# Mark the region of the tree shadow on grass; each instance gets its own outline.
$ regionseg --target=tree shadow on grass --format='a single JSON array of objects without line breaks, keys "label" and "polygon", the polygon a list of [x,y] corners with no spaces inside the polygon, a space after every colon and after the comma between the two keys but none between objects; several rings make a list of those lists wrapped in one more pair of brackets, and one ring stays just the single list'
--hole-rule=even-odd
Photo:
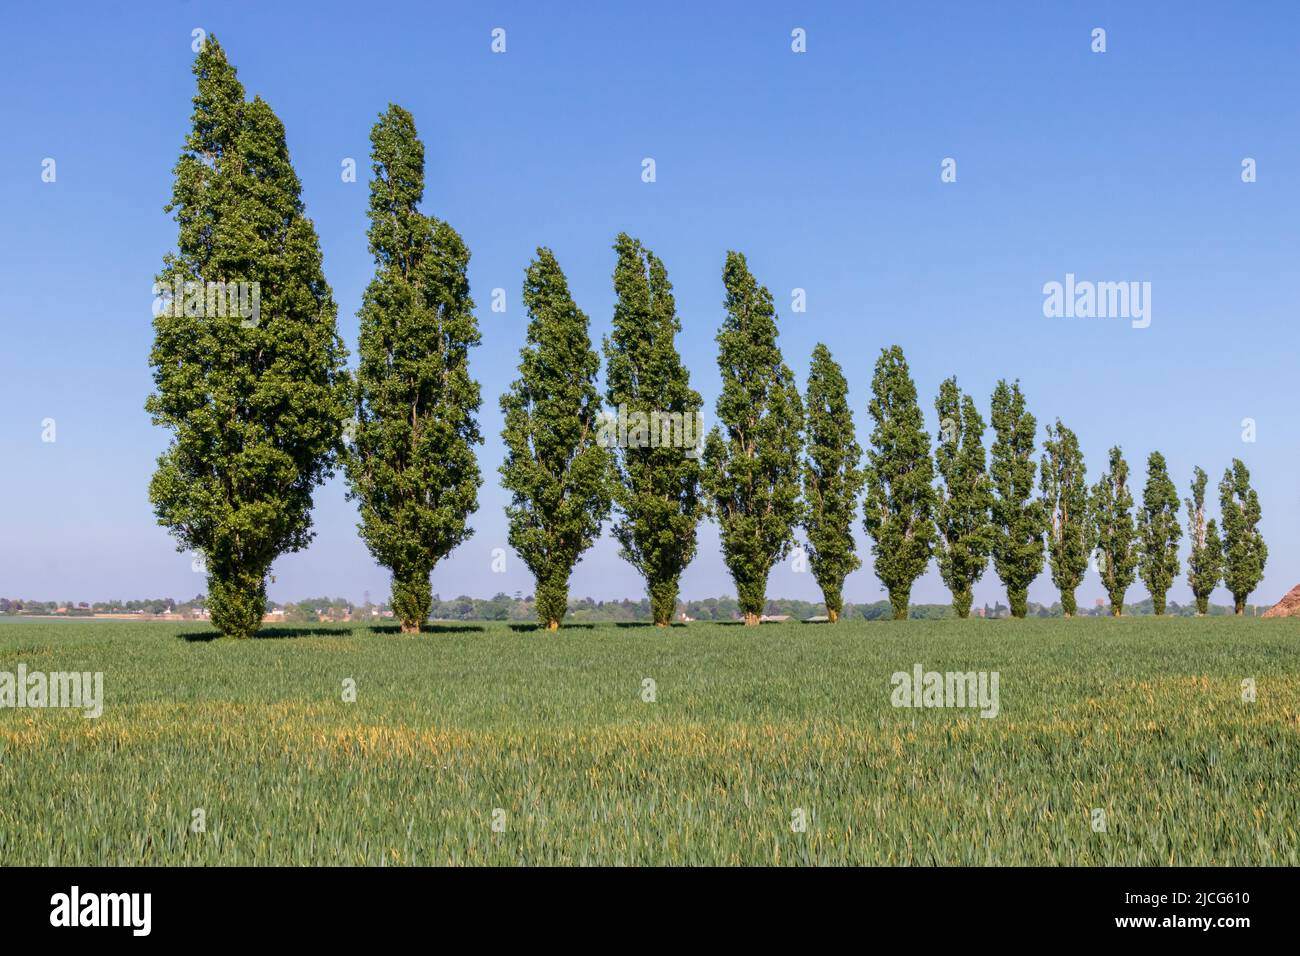
[{"label": "tree shadow on grass", "polygon": [[[486,629],[482,626],[474,624],[424,624],[421,630],[420,634],[452,634],[482,632]],[[392,635],[401,633],[400,625],[377,625],[366,628],[373,634]]]},{"label": "tree shadow on grass", "polygon": [[[544,628],[537,624],[512,623],[508,625],[510,630],[517,633],[560,633],[558,632],[549,632]],[[560,626],[559,631],[572,630],[590,630],[594,629],[596,625],[592,623],[565,623]]]},{"label": "tree shadow on grass", "polygon": [[651,622],[611,622],[616,628],[631,629],[667,630],[671,628],[683,628],[687,627],[686,622],[671,622],[666,628],[658,628]]},{"label": "tree shadow on grass", "polygon": [[[264,640],[289,639],[310,636],[342,636],[350,633],[347,629],[338,628],[305,627],[301,628],[272,627],[259,629],[253,637],[254,640]],[[210,642],[225,636],[218,630],[214,628],[205,631],[187,632],[179,634],[179,638],[187,642]]]}]

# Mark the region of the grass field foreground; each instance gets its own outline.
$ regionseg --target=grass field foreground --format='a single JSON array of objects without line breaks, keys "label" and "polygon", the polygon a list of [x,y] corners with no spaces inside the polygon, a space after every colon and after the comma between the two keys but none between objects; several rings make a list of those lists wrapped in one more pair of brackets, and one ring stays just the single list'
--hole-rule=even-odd
[{"label": "grass field foreground", "polygon": [[[493,624],[436,625],[417,637],[362,627],[277,628],[249,642],[223,639],[196,624],[0,621],[0,671],[101,671],[104,683],[104,715],[88,720],[77,710],[0,709],[0,864],[1181,864],[1296,865],[1300,854],[1300,622],[1134,618],[1085,620],[845,622],[835,626],[692,624],[671,629],[596,624],[548,634]],[[999,713],[987,720],[971,709],[894,707],[891,674],[925,670],[999,672]]]}]

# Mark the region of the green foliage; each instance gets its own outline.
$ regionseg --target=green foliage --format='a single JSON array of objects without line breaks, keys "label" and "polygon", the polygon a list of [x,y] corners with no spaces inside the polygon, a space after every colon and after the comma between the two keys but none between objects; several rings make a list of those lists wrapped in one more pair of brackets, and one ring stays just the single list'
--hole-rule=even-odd
[{"label": "green foliage", "polygon": [[614,247],[618,258],[613,280],[617,297],[611,334],[605,340],[608,415],[622,414],[646,427],[629,427],[625,445],[613,452],[616,477],[612,496],[619,512],[613,530],[624,557],[645,577],[656,624],[669,625],[677,603],[680,575],[696,554],[696,528],[705,508],[699,490],[702,398],[690,386],[689,375],[675,346],[675,336],[681,330],[670,283],[661,260],[626,234],[619,234]]},{"label": "green foliage", "polygon": [[1198,466],[1194,470],[1194,477],[1191,487],[1193,496],[1184,499],[1187,517],[1187,530],[1191,548],[1188,560],[1187,581],[1193,592],[1198,614],[1205,615],[1208,611],[1209,596],[1222,578],[1223,566],[1222,546],[1215,520],[1206,520],[1205,495],[1208,478],[1206,472]]},{"label": "green foliage", "polygon": [[1036,446],[1036,419],[1028,412],[1018,381],[1009,386],[1001,379],[993,392],[991,414],[996,437],[992,447],[990,472],[994,491],[992,513],[995,532],[993,555],[997,572],[1007,591],[1012,616],[1023,618],[1027,614],[1029,586],[1041,571],[1044,563],[1044,541],[1047,519],[1043,502],[1034,496],[1036,466],[1033,457]]},{"label": "green foliage", "polygon": [[994,530],[991,521],[992,494],[983,441],[985,423],[970,395],[961,394],[956,378],[952,377],[942,383],[934,405],[941,425],[935,453],[936,466],[943,483],[937,491],[936,523],[938,538],[935,553],[941,577],[952,594],[954,611],[959,618],[969,617],[973,586],[984,574],[994,542]]},{"label": "green foliage", "polygon": [[1223,537],[1223,583],[1233,595],[1236,614],[1243,614],[1248,596],[1262,580],[1268,553],[1268,549],[1257,527],[1262,516],[1257,492],[1250,485],[1250,476],[1245,464],[1234,458],[1232,464],[1225,472],[1219,486]]},{"label": "green foliage", "polygon": [[260,97],[246,103],[243,89],[216,38],[209,36],[193,65],[197,83],[192,127],[177,165],[172,199],[166,208],[179,224],[177,251],[165,257],[159,288],[188,290],[154,319],[155,338],[150,356],[155,390],[145,403],[154,423],[173,432],[148,489],[158,519],[179,541],[179,549],[201,551],[207,562],[212,620],[224,633],[247,637],[258,629],[265,606],[265,578],[277,556],[310,543],[312,491],[332,473],[347,410],[346,352],[335,330],[336,308],[322,270],[320,247],[312,222],[307,218],[279,119]]},{"label": "green foliage", "polygon": [[374,558],[393,573],[393,607],[405,631],[418,631],[431,612],[430,575],[436,563],[473,534],[466,521],[477,508],[477,490],[482,480],[472,447],[482,441],[476,418],[480,403],[479,387],[468,371],[468,350],[480,342],[467,276],[469,252],[453,227],[418,212],[424,188],[424,148],[409,112],[392,104],[371,130],[373,179],[371,183],[369,242],[377,272],[366,290],[360,316],[359,365],[356,376],[354,432],[345,461],[351,496],[360,501],[360,533]]},{"label": "green foliage", "polygon": [[557,629],[566,612],[569,576],[580,557],[594,542],[611,507],[612,471],[611,454],[599,441],[600,398],[594,383],[600,360],[591,347],[587,317],[573,302],[563,273],[551,250],[540,247],[526,274],[522,298],[530,316],[526,345],[521,351],[520,376],[500,401],[505,420],[502,436],[508,453],[500,469],[503,487],[513,494],[506,511],[509,523],[509,542],[535,577],[538,621],[549,629]]},{"label": "green foliage", "polygon": [[1077,611],[1075,592],[1086,574],[1089,558],[1088,491],[1085,462],[1076,434],[1057,419],[1055,426],[1048,424],[1040,473],[1040,485],[1044,510],[1048,520],[1047,543],[1052,578],[1059,591],[1064,615],[1071,618]]},{"label": "green foliage", "polygon": [[1128,484],[1129,468],[1119,447],[1112,447],[1109,454],[1109,468],[1092,490],[1090,513],[1092,528],[1090,539],[1098,553],[1099,571],[1110,600],[1112,616],[1122,615],[1125,592],[1134,580],[1138,560],[1137,531],[1132,515],[1134,502]]},{"label": "green foliage", "polygon": [[843,585],[847,575],[860,566],[851,529],[857,503],[865,478],[859,466],[862,452],[856,440],[846,378],[826,345],[819,343],[814,347],[806,389],[807,454],[802,467],[804,508],[803,525],[809,544],[809,564],[822,592],[828,617],[835,623],[843,610]]},{"label": "green foliage", "polygon": [[911,589],[916,578],[923,574],[934,550],[936,534],[934,515],[938,498],[933,486],[934,468],[917,393],[901,348],[896,345],[882,350],[875,367],[869,412],[875,424],[870,439],[865,475],[864,528],[873,540],[874,572],[887,589],[896,620],[906,619]]},{"label": "green foliage", "polygon": [[1181,537],[1181,529],[1178,522],[1179,501],[1176,487],[1169,476],[1165,459],[1160,452],[1152,452],[1148,460],[1148,473],[1143,495],[1143,504],[1137,519],[1139,558],[1139,573],[1151,596],[1156,616],[1165,613],[1167,593],[1179,573],[1178,544]]},{"label": "green foliage", "polygon": [[790,551],[795,524],[800,520],[799,473],[803,408],[793,376],[780,353],[775,310],[770,292],[756,283],[742,254],[728,251],[723,273],[727,315],[717,336],[722,387],[715,409],[722,428],[714,426],[706,441],[701,479],[719,526],[724,557],[737,589],[739,603],[747,624],[756,624],[764,606],[767,578],[772,566]]}]

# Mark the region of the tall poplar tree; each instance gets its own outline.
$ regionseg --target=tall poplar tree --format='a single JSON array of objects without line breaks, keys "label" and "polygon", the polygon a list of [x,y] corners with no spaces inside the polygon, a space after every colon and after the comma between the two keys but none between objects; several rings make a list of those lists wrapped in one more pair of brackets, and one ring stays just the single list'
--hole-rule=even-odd
[{"label": "tall poplar tree", "polygon": [[468,351],[480,342],[467,276],[469,252],[454,228],[418,211],[424,187],[424,150],[410,112],[391,104],[371,130],[373,179],[371,183],[369,244],[377,272],[366,290],[360,315],[359,365],[356,376],[354,432],[345,461],[351,496],[360,501],[360,533],[374,558],[392,572],[392,606],[404,632],[418,632],[430,613],[432,598],[430,575],[436,563],[473,534],[466,521],[477,508],[477,492],[481,479],[473,447],[482,441],[476,418],[480,403],[479,385],[469,376]]},{"label": "tall poplar tree", "polygon": [[1168,474],[1166,461],[1160,452],[1152,452],[1148,460],[1147,479],[1143,494],[1143,505],[1138,515],[1137,526],[1139,546],[1139,574],[1151,596],[1155,615],[1163,615],[1166,609],[1167,593],[1179,572],[1178,543],[1182,535],[1178,519],[1179,501],[1176,487]]},{"label": "tall poplar tree", "polygon": [[742,254],[728,251],[723,273],[726,316],[717,337],[722,386],[715,409],[722,427],[714,426],[706,441],[701,478],[719,527],[724,557],[737,589],[738,604],[747,625],[757,624],[764,608],[767,578],[772,566],[788,553],[793,543],[793,530],[801,515],[799,468],[804,411],[794,379],[779,350],[776,317],[771,293],[755,281]]},{"label": "tall poplar tree", "polygon": [[208,571],[208,603],[214,625],[226,634],[243,638],[256,633],[266,609],[265,578],[278,555],[304,548],[312,538],[312,491],[333,473],[348,407],[345,349],[336,331],[336,306],[324,276],[318,237],[302,203],[300,182],[290,162],[283,125],[261,98],[246,101],[244,89],[215,36],[209,36],[193,64],[197,85],[191,131],[176,165],[172,200],[166,207],[180,225],[177,250],[165,257],[156,288],[164,291],[154,319],[155,338],[150,356],[155,390],[145,404],[154,422],[173,433],[148,489],[159,523],[168,527],[182,549],[201,552]]},{"label": "tall poplar tree", "polygon": [[875,366],[869,412],[875,424],[867,454],[864,528],[873,540],[874,572],[888,591],[895,620],[907,619],[912,584],[924,572],[934,551],[936,532],[934,517],[937,501],[929,442],[913,382],[902,349],[896,345],[883,350]]},{"label": "tall poplar tree", "polygon": [[1088,494],[1085,463],[1076,434],[1057,419],[1055,426],[1048,424],[1040,473],[1040,483],[1045,511],[1048,518],[1048,553],[1053,580],[1059,591],[1064,617],[1072,617],[1077,611],[1076,590],[1083,580],[1087,570],[1089,557]]},{"label": "tall poplar tree", "polygon": [[1027,589],[1043,568],[1046,518],[1042,501],[1033,495],[1037,468],[1033,457],[1036,447],[1036,419],[1027,410],[1018,382],[1009,385],[1000,379],[992,396],[991,418],[996,437],[992,447],[990,471],[994,493],[992,509],[995,531],[993,554],[995,566],[1008,594],[1008,601],[1012,615],[1019,618],[1027,616]]},{"label": "tall poplar tree", "polygon": [[526,345],[521,351],[520,376],[499,402],[506,420],[502,436],[508,453],[500,469],[503,487],[513,494],[506,511],[509,523],[509,542],[535,576],[537,620],[548,630],[557,630],[567,610],[569,576],[582,555],[594,542],[611,508],[612,466],[610,451],[599,441],[600,398],[594,382],[600,359],[591,346],[587,316],[576,306],[559,265],[550,249],[540,247],[526,274],[522,298],[530,316]]},{"label": "tall poplar tree", "polygon": [[951,592],[954,611],[960,619],[968,617],[971,608],[973,587],[986,571],[993,543],[993,527],[991,521],[992,494],[983,439],[985,423],[970,395],[961,393],[956,378],[952,377],[942,383],[934,405],[941,424],[934,459],[943,484],[937,491],[936,525],[938,534],[935,556],[942,579]]},{"label": "tall poplar tree", "polygon": [[807,435],[807,455],[803,464],[804,529],[808,539],[810,567],[822,591],[829,621],[837,622],[843,606],[843,587],[846,576],[860,566],[851,529],[864,479],[860,466],[862,450],[856,441],[846,379],[827,346],[818,342],[813,351],[806,391]]},{"label": "tall poplar tree", "polygon": [[610,335],[604,339],[608,412],[623,435],[614,444],[615,483],[612,497],[619,513],[613,531],[625,557],[645,578],[655,625],[668,626],[677,604],[680,576],[696,553],[696,529],[704,509],[699,483],[699,456],[702,444],[701,397],[690,386],[689,376],[675,345],[675,336],[681,330],[671,286],[661,260],[626,234],[619,234],[614,247],[618,257],[613,279],[617,298]]},{"label": "tall poplar tree", "polygon": [[1098,554],[1100,575],[1110,600],[1112,616],[1122,616],[1125,593],[1134,580],[1138,557],[1137,532],[1132,515],[1134,501],[1128,485],[1129,468],[1118,446],[1110,449],[1108,470],[1093,488],[1090,503],[1090,513],[1093,529],[1090,538]]},{"label": "tall poplar tree", "polygon": [[1226,471],[1219,485],[1223,539],[1223,583],[1233,595],[1235,614],[1244,614],[1247,599],[1262,579],[1268,551],[1258,527],[1262,514],[1257,492],[1250,485],[1250,474],[1243,462],[1234,458],[1232,464]]},{"label": "tall poplar tree", "polygon": [[1203,616],[1208,613],[1209,596],[1222,578],[1222,545],[1215,519],[1206,518],[1205,497],[1208,475],[1199,466],[1194,469],[1191,497],[1184,499],[1187,517],[1187,531],[1191,547],[1187,568],[1187,580],[1195,599],[1198,615]]}]

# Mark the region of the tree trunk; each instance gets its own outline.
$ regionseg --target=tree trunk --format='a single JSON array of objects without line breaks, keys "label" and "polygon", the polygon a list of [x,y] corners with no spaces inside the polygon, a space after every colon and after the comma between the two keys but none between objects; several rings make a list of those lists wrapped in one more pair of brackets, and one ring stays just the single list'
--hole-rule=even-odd
[{"label": "tree trunk", "polygon": [[973,594],[971,589],[969,587],[952,591],[952,606],[955,613],[959,619],[966,619],[969,617],[971,608],[973,601]]},{"label": "tree trunk", "polygon": [[1013,618],[1022,619],[1027,616],[1027,588],[1019,588],[1013,589],[1008,586],[1008,600],[1010,613]]},{"label": "tree trunk", "polygon": [[893,620],[907,620],[909,615],[910,592],[911,588],[910,583],[905,586],[897,586],[889,589],[889,598],[893,612]]},{"label": "tree trunk", "polygon": [[655,626],[670,626],[677,607],[678,589],[676,579],[650,581],[648,588],[652,618]]},{"label": "tree trunk", "polygon": [[209,593],[208,598],[212,624],[225,635],[240,638],[252,637],[260,627],[265,613],[266,596],[264,573],[237,567],[226,573],[219,574],[210,569],[208,577]]},{"label": "tree trunk", "polygon": [[746,626],[755,626],[759,624],[759,615],[753,612],[746,612],[744,616],[744,622]]},{"label": "tree trunk", "polygon": [[828,609],[828,618],[830,623],[837,623],[839,618],[839,612],[833,609]]},{"label": "tree trunk", "polygon": [[558,631],[559,627],[559,621],[554,619],[549,619],[546,625],[546,630],[552,632]]},{"label": "tree trunk", "polygon": [[432,605],[432,594],[428,570],[416,570],[393,575],[391,605],[395,615],[400,623],[400,629],[402,634],[414,634],[419,633],[424,622],[428,621]]},{"label": "tree trunk", "polygon": [[1077,610],[1077,602],[1074,590],[1070,589],[1063,589],[1060,593],[1063,615],[1067,619],[1072,618]]}]

